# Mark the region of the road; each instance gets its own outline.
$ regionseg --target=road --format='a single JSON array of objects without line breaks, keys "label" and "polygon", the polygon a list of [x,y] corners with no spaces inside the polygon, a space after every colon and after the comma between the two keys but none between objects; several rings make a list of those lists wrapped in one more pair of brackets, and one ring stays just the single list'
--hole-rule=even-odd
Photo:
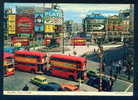
[{"label": "road", "polygon": [[[30,79],[34,77],[35,75],[36,77],[36,74],[28,73],[29,72],[24,72],[16,70],[15,75],[7,77],[4,77],[4,90],[7,91],[18,91],[22,90],[26,83],[29,87],[29,91],[37,91],[38,87],[39,86],[33,85],[35,84],[30,83]],[[47,77],[47,81],[50,82],[55,82],[61,84],[65,83],[66,84],[74,84],[79,85],[79,82],[72,81],[58,77],[53,76],[49,76],[45,75]],[[81,91],[92,91],[96,92],[97,90],[97,89],[92,87],[85,84],[81,84],[80,92]]]},{"label": "road", "polygon": [[[29,82],[31,78],[35,76],[35,74],[28,73],[26,72],[17,71],[16,70],[15,75],[8,77],[4,77],[4,90],[9,91],[14,91],[18,90],[16,91],[22,90],[22,89],[26,83],[28,85],[31,91],[36,91],[38,87],[34,85]],[[106,60],[105,60],[106,62],[104,63],[108,64],[109,63],[109,59],[112,58],[113,60],[117,60],[122,58],[123,56],[123,51],[122,53],[123,48],[121,47],[111,48],[113,47],[108,46],[108,49],[110,48],[110,50],[107,50],[104,52],[104,56]],[[118,79],[114,82],[114,83],[112,91],[133,91],[133,84],[129,82]],[[90,54],[85,57],[88,58],[88,62],[87,64],[88,70],[96,69],[99,68],[99,64],[97,56],[91,52]],[[47,76],[49,82],[56,82],[61,84],[64,83],[69,83],[78,84],[78,82],[75,82],[64,79],[57,77],[51,76]],[[85,84],[82,84],[81,87],[81,91],[96,91],[98,90],[94,88]],[[93,48],[97,46],[90,46],[88,49],[86,46],[82,48],[78,47],[75,47],[75,50],[77,50],[79,54],[82,54],[81,49],[85,50],[85,48],[87,48],[86,51],[92,50],[93,52]],[[70,49],[71,47],[73,51],[73,49],[71,46]],[[83,53],[85,53],[84,51]],[[116,56],[117,55],[119,56]]]}]

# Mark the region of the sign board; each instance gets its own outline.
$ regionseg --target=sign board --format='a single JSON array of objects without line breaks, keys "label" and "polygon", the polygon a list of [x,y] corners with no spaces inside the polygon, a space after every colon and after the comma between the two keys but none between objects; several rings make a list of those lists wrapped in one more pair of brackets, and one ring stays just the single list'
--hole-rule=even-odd
[{"label": "sign board", "polygon": [[8,15],[8,21],[15,21],[16,19],[16,15]]},{"label": "sign board", "polygon": [[100,24],[94,24],[93,26],[92,24],[92,29],[96,31],[103,30],[104,30],[105,26],[106,25]]},{"label": "sign board", "polygon": [[14,46],[19,47],[21,47],[22,44],[19,42],[18,42],[14,44]]},{"label": "sign board", "polygon": [[16,44],[21,43],[22,46],[26,46],[29,45],[29,38],[25,37],[15,37],[13,38],[12,39],[12,43],[14,44],[18,43]]},{"label": "sign board", "polygon": [[47,17],[46,16],[45,21],[44,23],[47,24],[58,25],[62,25],[63,23],[63,19],[62,18],[58,18]]},{"label": "sign board", "polygon": [[15,24],[16,19],[16,15],[8,15],[8,20],[7,24],[8,34],[16,34],[16,22]]},{"label": "sign board", "polygon": [[16,22],[16,27],[17,31],[16,29],[17,33],[26,33],[30,34],[33,33],[34,29],[34,15],[30,14],[26,14],[22,15],[17,15]]},{"label": "sign board", "polygon": [[16,9],[16,13],[19,14],[33,14],[35,9],[34,7],[29,7],[21,6],[17,6]]},{"label": "sign board", "polygon": [[55,25],[45,25],[45,32],[55,32]]},{"label": "sign board", "polygon": [[45,22],[43,23],[47,24],[58,25],[62,25],[63,23],[63,11],[59,9],[46,9],[45,12]]},{"label": "sign board", "polygon": [[44,30],[44,25],[43,16],[45,16],[41,13],[37,13],[39,14],[35,14],[35,27],[34,28],[35,32],[43,32]]},{"label": "sign board", "polygon": [[46,9],[45,12],[45,16],[48,17],[61,18],[63,14],[62,10],[58,9]]}]

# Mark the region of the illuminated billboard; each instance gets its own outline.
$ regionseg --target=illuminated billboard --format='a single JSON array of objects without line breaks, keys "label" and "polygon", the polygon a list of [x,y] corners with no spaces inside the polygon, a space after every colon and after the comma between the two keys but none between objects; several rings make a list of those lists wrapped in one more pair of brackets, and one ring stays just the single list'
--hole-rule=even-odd
[{"label": "illuminated billboard", "polygon": [[16,20],[16,27],[17,31],[16,29],[17,33],[25,33],[29,34],[33,33],[34,29],[34,15],[30,14],[23,14],[19,15],[18,13]]},{"label": "illuminated billboard", "polygon": [[63,14],[62,10],[58,9],[46,9],[45,12],[45,22],[43,23],[47,24],[58,25],[62,25],[63,23]]},{"label": "illuminated billboard", "polygon": [[16,19],[16,15],[8,15],[8,20],[7,24],[8,30],[8,34],[16,34],[16,22],[15,24]]},{"label": "illuminated billboard", "polygon": [[44,23],[43,18],[44,15],[41,13],[37,13],[39,14],[35,14],[35,27],[34,28],[35,32],[43,32],[44,30],[44,25],[43,21]]},{"label": "illuminated billboard", "polygon": [[45,32],[55,32],[55,25],[45,25]]}]

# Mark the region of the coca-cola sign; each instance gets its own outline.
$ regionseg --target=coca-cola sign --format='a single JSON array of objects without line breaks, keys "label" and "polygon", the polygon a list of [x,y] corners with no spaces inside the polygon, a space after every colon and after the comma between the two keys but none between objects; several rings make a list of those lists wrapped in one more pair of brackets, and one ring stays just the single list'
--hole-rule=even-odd
[{"label": "coca-cola sign", "polygon": [[17,15],[16,23],[18,23],[16,25],[17,33],[28,33],[29,34],[33,33],[34,27],[34,16],[32,15]]}]

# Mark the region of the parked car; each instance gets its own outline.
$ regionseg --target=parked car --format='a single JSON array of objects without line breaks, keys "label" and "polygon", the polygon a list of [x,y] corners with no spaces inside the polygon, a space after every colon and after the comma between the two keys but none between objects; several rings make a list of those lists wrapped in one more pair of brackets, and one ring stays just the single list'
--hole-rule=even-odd
[{"label": "parked car", "polygon": [[36,85],[40,86],[46,84],[48,84],[47,79],[45,76],[39,75],[37,76],[36,76],[33,78],[32,78],[30,82]]},{"label": "parked car", "polygon": [[[93,75],[95,76],[90,76],[88,82],[87,80],[87,84],[96,88],[99,88],[100,82],[100,77],[97,75]],[[110,84],[110,79],[108,77],[104,76],[102,76],[102,90],[105,91],[111,91],[111,87],[112,87]]]},{"label": "parked car", "polygon": [[62,84],[61,86],[64,92],[65,91],[79,91],[79,86],[72,84]]},{"label": "parked car", "polygon": [[91,70],[87,72],[87,76],[88,78],[92,76],[97,76],[99,73],[99,71],[95,70]]},{"label": "parked car", "polygon": [[39,87],[41,88],[38,88],[38,91],[62,91],[62,90],[61,86],[57,83],[53,82],[49,82],[48,84],[44,84]]}]

